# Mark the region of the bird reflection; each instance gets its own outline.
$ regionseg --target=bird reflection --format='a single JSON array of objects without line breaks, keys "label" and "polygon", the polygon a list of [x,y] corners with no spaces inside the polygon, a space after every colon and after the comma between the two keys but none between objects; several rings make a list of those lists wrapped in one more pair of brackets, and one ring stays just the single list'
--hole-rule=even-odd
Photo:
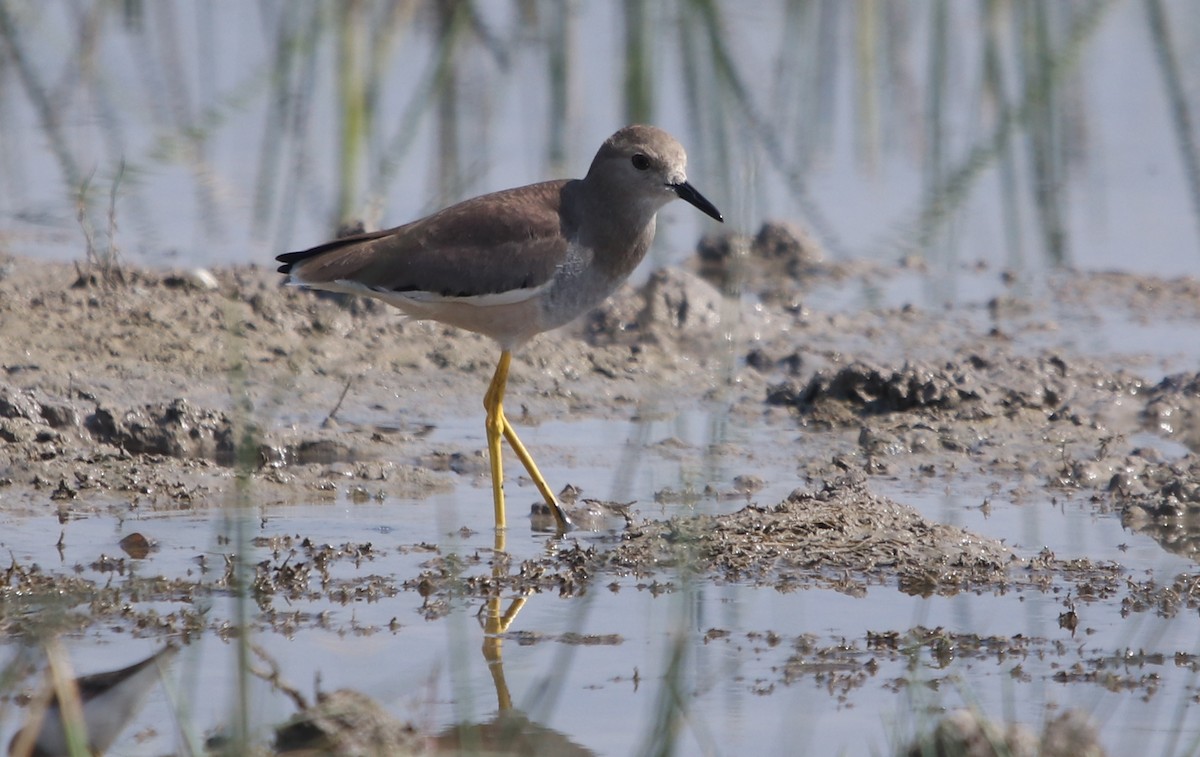
[{"label": "bird reflection", "polygon": [[[586,757],[594,754],[591,750],[576,744],[563,734],[540,725],[513,706],[513,698],[505,678],[502,656],[504,637],[526,602],[526,597],[515,597],[506,606],[498,594],[486,600],[483,610],[483,655],[495,690],[497,706],[496,713],[487,721],[454,724],[433,735],[420,734],[409,724],[401,722],[366,695],[346,689],[319,695],[311,706],[293,689],[288,690],[300,706],[300,712],[276,730],[275,754],[298,755],[329,754],[430,754],[547,755],[551,757]],[[504,530],[497,530],[493,567],[494,586],[500,587],[508,582]],[[274,685],[281,686],[278,674],[269,678]],[[266,652],[255,650],[262,657]]]},{"label": "bird reflection", "polygon": [[[588,757],[595,754],[592,750],[572,742],[566,735],[538,724],[513,706],[511,694],[505,678],[502,655],[503,637],[526,602],[526,597],[515,597],[504,610],[502,597],[494,596],[486,601],[482,652],[494,685],[497,701],[497,712],[489,721],[453,725],[432,738],[430,745],[436,753],[483,753],[497,755],[545,755],[551,757]],[[496,586],[503,585],[507,568],[505,561],[497,559],[492,566]],[[497,530],[495,540],[495,555],[505,553],[505,531]]]}]

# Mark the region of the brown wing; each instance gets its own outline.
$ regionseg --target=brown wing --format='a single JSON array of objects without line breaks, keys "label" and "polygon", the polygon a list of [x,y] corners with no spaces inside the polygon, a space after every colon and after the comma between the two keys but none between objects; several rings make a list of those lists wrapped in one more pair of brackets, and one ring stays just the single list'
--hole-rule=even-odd
[{"label": "brown wing", "polygon": [[344,237],[307,250],[278,255],[280,273],[290,273],[297,282],[316,285],[344,280],[377,290],[402,292],[421,291],[446,296],[474,296],[535,287],[549,280],[566,255],[567,239],[573,231],[565,225],[560,215],[561,193],[568,182],[554,181],[493,193],[460,203],[402,227]]}]

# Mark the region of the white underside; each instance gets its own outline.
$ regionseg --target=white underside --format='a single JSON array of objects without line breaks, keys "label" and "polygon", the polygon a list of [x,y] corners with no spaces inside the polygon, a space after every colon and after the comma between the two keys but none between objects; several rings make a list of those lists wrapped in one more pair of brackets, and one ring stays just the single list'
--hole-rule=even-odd
[{"label": "white underside", "polygon": [[380,288],[369,287],[358,282],[343,279],[330,282],[311,283],[294,277],[288,280],[289,285],[306,287],[341,293],[370,296],[383,301],[407,312],[414,308],[420,309],[424,307],[443,305],[464,305],[483,308],[517,304],[535,298],[549,286],[551,282],[535,287],[510,290],[505,292],[468,296],[448,296],[426,291],[410,291],[398,292]]}]

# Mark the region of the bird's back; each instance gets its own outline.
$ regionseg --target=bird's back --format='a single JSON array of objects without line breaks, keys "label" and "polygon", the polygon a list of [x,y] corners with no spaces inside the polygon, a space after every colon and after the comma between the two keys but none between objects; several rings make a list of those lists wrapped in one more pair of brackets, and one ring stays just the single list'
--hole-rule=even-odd
[{"label": "bird's back", "polygon": [[426,293],[433,296],[465,298],[538,288],[549,281],[566,255],[570,229],[564,229],[560,213],[563,190],[571,182],[561,180],[530,185],[473,198],[403,226],[341,238],[304,251],[281,254],[279,272],[290,274],[292,283],[345,291],[337,282],[353,282],[353,290],[366,294]]}]

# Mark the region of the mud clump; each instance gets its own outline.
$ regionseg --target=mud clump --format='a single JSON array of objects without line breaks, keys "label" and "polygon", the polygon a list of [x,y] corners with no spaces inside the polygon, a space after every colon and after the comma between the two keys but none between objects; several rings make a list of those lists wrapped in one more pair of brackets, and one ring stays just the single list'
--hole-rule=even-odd
[{"label": "mud clump", "polygon": [[677,566],[714,573],[729,581],[753,581],[786,590],[818,585],[853,594],[864,592],[867,585],[892,580],[906,593],[951,595],[976,585],[998,585],[1006,581],[1010,567],[1020,563],[1002,544],[953,526],[930,522],[909,507],[869,492],[861,475],[848,475],[811,490],[799,490],[774,507],[749,506],[729,515],[690,517],[644,523],[627,530],[620,545],[601,557],[609,568],[639,573]]},{"label": "mud clump", "polygon": [[37,423],[43,420],[42,407],[34,397],[32,392],[15,390],[4,385],[0,390],[0,418],[14,419],[19,418]]},{"label": "mud clump", "polygon": [[650,581],[637,586],[658,593],[674,592],[673,578],[682,570],[729,582],[750,583],[786,592],[819,587],[861,597],[869,586],[893,582],[905,594],[950,596],[966,590],[1004,591],[1013,584],[1013,571],[1026,565],[1001,543],[955,526],[931,522],[911,508],[870,492],[864,476],[849,474],[812,489],[799,490],[772,508],[753,505],[725,515],[691,515],[632,523],[607,541],[571,542],[545,556],[524,561],[514,568],[502,554],[489,561],[438,554],[425,563],[420,575],[405,582],[402,588],[419,591],[426,600],[423,610],[427,617],[441,617],[451,596],[465,595],[489,598],[507,590],[524,594],[556,591],[561,596],[583,595],[603,576],[631,576]]},{"label": "mud clump", "polygon": [[1109,493],[1121,507],[1122,522],[1125,527],[1153,538],[1168,551],[1194,559],[1200,556],[1200,460],[1193,456],[1174,462],[1168,462],[1129,456],[1121,470],[1113,475],[1108,488]]},{"label": "mud clump", "polygon": [[233,424],[224,413],[196,408],[185,399],[180,398],[167,403],[153,404],[121,413],[101,406],[87,419],[86,426],[98,441],[115,446],[132,454],[160,455],[180,459],[208,458],[224,464],[233,462],[235,450]]},{"label": "mud clump", "polygon": [[960,408],[969,403],[981,399],[983,391],[969,371],[956,366],[935,366],[918,363],[907,364],[899,369],[891,369],[856,361],[832,373],[819,372],[802,389],[796,390],[793,385],[783,384],[770,388],[767,398],[768,403],[791,405],[801,410],[812,409],[829,402],[847,403],[866,415],[900,412],[917,408]]},{"label": "mud clump", "polygon": [[941,364],[910,360],[897,368],[858,360],[832,371],[818,371],[803,387],[789,380],[767,388],[767,404],[790,406],[802,412],[836,414],[831,406],[841,403],[857,414],[874,415],[920,410],[945,410],[950,417],[965,420],[992,417],[1008,417],[1023,409],[1054,410],[1063,407],[1092,380],[1088,375],[1072,376],[1066,362],[1057,356],[1019,357],[966,354]]},{"label": "mud clump", "polygon": [[931,733],[918,739],[905,751],[900,753],[906,757],[923,757],[927,755],[952,755],[966,757],[1104,757],[1106,753],[1100,745],[1097,732],[1084,713],[1076,710],[1068,710],[1047,723],[1040,737],[1027,727],[1016,723],[1001,725],[988,720],[978,713],[959,709],[943,717]]},{"label": "mud clump", "polygon": [[76,402],[41,398],[38,392],[0,385],[0,439],[11,444],[61,442],[63,433],[75,432],[91,434],[91,442],[110,445],[131,454],[159,455],[179,459],[209,459],[225,463],[231,462],[234,454],[233,425],[225,414],[215,410],[198,408],[184,398],[122,410],[109,405],[98,405],[85,418]]},{"label": "mud clump", "polygon": [[366,755],[403,755],[423,753],[423,740],[412,725],[397,720],[373,699],[357,691],[346,689],[341,689],[319,695],[317,702],[277,728],[274,746],[278,753]]},{"label": "mud clump", "polygon": [[[6,385],[0,385],[0,441],[12,444],[36,443],[40,445],[59,441],[62,435],[80,427],[81,417],[78,409],[68,403],[45,399],[37,392],[30,390],[22,390]],[[43,446],[36,451],[35,455],[42,456],[47,448]]]},{"label": "mud clump", "polygon": [[779,222],[765,222],[754,237],[729,232],[708,234],[701,239],[696,250],[696,270],[701,277],[726,294],[736,294],[747,290],[756,292],[767,302],[788,302],[795,296],[796,282],[818,269],[824,257],[821,247],[807,230],[795,224]]},{"label": "mud clump", "polygon": [[1150,389],[1143,417],[1147,425],[1156,430],[1167,433],[1192,449],[1200,449],[1200,382],[1200,373],[1187,373],[1168,376]]},{"label": "mud clump", "polygon": [[597,346],[650,344],[685,345],[690,349],[702,349],[719,337],[724,307],[722,295],[707,282],[691,273],[678,269],[661,269],[654,272],[643,286],[635,288],[628,285],[587,316],[584,322],[584,335],[590,344]]}]

